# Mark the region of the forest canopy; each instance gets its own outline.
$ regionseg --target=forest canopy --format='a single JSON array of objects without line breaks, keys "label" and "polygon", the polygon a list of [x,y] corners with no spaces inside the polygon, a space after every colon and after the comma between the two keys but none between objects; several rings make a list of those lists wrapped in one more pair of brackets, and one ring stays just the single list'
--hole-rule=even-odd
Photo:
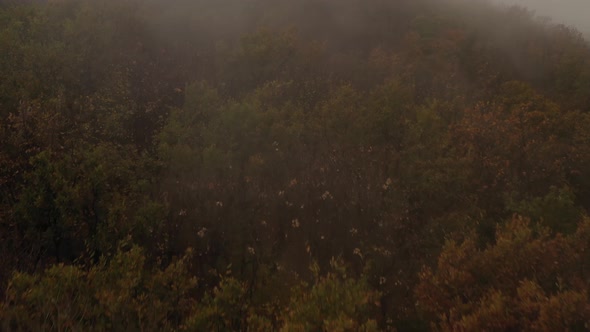
[{"label": "forest canopy", "polygon": [[0,329],[8,331],[317,331],[580,331],[590,329],[590,44],[577,29],[548,21],[521,7],[466,0],[89,0],[11,1],[0,2]]}]

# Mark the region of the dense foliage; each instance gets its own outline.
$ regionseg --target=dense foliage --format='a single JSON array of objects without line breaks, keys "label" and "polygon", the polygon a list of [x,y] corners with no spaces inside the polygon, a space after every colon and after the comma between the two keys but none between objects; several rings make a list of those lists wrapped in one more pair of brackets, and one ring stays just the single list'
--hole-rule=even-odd
[{"label": "dense foliage", "polygon": [[536,18],[521,7],[496,7],[484,1],[441,0],[215,0],[61,0],[0,3],[0,328],[4,330],[98,331],[111,330],[267,331],[488,330],[584,330],[590,327],[590,223],[586,215],[590,205],[590,46],[576,30]]}]

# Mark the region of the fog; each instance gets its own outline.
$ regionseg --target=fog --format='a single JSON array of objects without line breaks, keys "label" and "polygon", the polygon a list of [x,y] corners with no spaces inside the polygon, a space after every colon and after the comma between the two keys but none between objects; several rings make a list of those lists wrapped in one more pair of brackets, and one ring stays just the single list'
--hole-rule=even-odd
[{"label": "fog", "polygon": [[0,279],[0,331],[110,330],[217,331],[472,331],[501,330],[580,331],[590,324],[590,26],[586,21],[587,0],[406,0],[0,0]]},{"label": "fog", "polygon": [[563,0],[559,1],[551,0],[493,0],[500,3],[519,5],[533,10],[538,16],[551,18],[555,22],[573,26],[575,27],[587,36],[590,35],[590,1],[584,0]]}]

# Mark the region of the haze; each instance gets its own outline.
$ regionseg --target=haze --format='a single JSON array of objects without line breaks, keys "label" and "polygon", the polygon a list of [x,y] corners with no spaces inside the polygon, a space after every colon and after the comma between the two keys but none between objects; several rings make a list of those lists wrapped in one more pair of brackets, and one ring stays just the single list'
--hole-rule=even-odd
[{"label": "haze", "polygon": [[585,331],[590,325],[590,42],[577,29],[590,31],[584,19],[587,8],[579,1],[475,0],[0,0],[0,331],[417,331]]},{"label": "haze", "polygon": [[502,3],[519,5],[533,10],[540,16],[550,17],[555,22],[573,26],[575,27],[587,36],[590,35],[590,2],[586,0],[564,0],[560,1],[548,0],[495,0],[498,2]]}]

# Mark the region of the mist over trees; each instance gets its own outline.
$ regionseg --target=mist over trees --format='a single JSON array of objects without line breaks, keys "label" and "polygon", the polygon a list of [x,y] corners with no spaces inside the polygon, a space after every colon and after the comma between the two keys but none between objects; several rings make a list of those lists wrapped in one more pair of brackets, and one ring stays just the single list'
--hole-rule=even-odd
[{"label": "mist over trees", "polygon": [[476,331],[586,331],[590,325],[590,44],[576,28],[542,19],[523,7],[500,6],[488,1],[438,0],[197,0],[64,0],[56,1],[0,1],[0,329],[8,331]]},{"label": "mist over trees", "polygon": [[539,16],[545,17],[550,19],[557,23],[564,24],[575,27],[585,34],[586,36],[590,35],[590,21],[588,18],[588,14],[590,11],[590,3],[584,0],[565,0],[561,1],[541,0],[492,0],[499,3],[524,7],[535,12]]}]

